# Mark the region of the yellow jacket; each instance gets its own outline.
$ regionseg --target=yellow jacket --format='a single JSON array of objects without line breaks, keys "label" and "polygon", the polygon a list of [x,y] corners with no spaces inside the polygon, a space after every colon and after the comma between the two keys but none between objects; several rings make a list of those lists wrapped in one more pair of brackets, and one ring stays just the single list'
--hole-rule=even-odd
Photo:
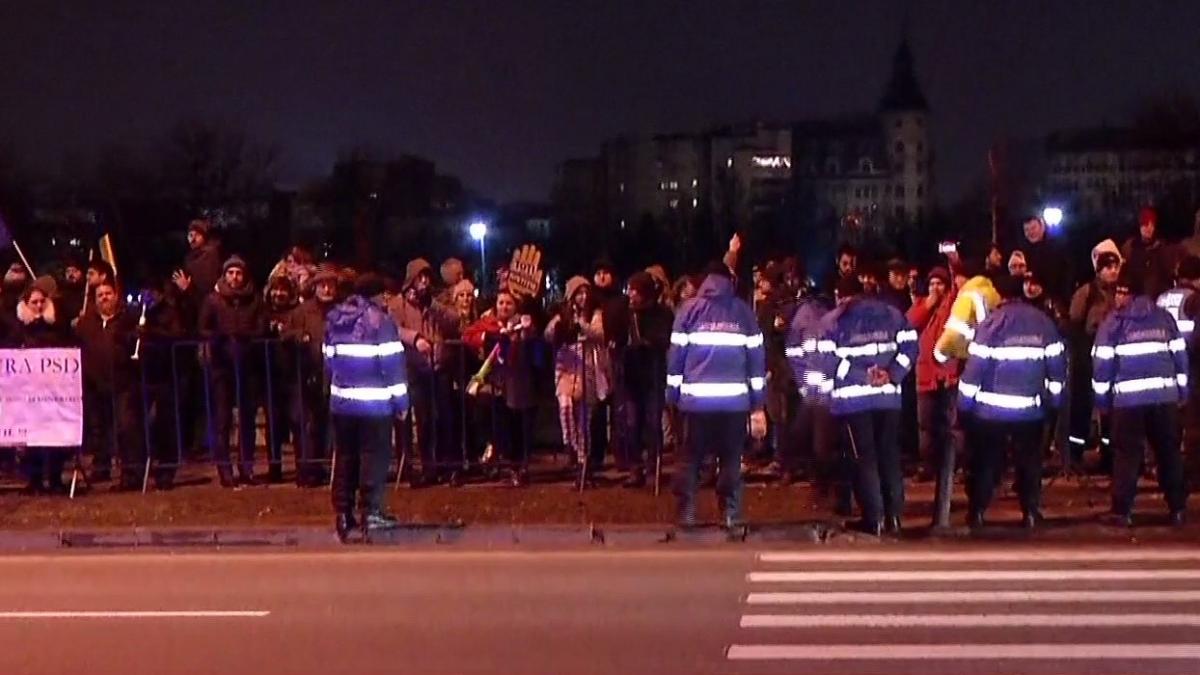
[{"label": "yellow jacket", "polygon": [[959,291],[948,318],[934,349],[934,357],[940,364],[952,359],[966,359],[968,355],[968,346],[974,337],[976,327],[1000,302],[1000,297],[990,279],[981,275],[972,278],[963,285]]}]

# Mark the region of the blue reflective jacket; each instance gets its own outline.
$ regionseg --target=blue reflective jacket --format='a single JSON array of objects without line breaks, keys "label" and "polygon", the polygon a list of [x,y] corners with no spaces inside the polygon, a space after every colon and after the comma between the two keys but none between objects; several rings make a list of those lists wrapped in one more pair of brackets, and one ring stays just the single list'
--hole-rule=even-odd
[{"label": "blue reflective jacket", "polygon": [[330,405],[332,414],[362,417],[388,417],[408,411],[408,401],[404,349],[396,326],[385,310],[369,300],[355,294],[327,313],[323,352],[331,376]]},{"label": "blue reflective jacket", "polygon": [[1149,297],[1138,296],[1127,307],[1115,311],[1100,325],[1092,352],[1093,362],[1093,388],[1096,394],[1096,407],[1105,409],[1176,403],[1187,399],[1188,361],[1186,345],[1170,313],[1156,306]]},{"label": "blue reflective jacket", "polygon": [[1007,300],[996,309],[977,327],[975,339],[968,348],[969,357],[959,383],[959,408],[982,419],[998,421],[1025,421],[1041,419],[1047,406],[1056,407],[1060,404],[1066,373],[1065,347],[1060,333],[1052,320],[1041,310],[1023,301]]},{"label": "blue reflective jacket", "polygon": [[1195,328],[1194,320],[1191,316],[1187,316],[1184,308],[1188,299],[1195,291],[1187,287],[1179,286],[1166,291],[1159,296],[1156,301],[1157,306],[1167,311],[1175,321],[1181,335],[1186,341],[1190,341]]},{"label": "blue reflective jacket", "polygon": [[[858,296],[825,315],[817,328],[816,354],[812,362],[812,369],[821,373],[832,385],[830,392],[832,415],[845,415],[874,410],[899,410],[901,406],[901,384],[914,364],[918,350],[918,333],[896,308],[870,296]],[[890,382],[879,386],[871,385],[868,372],[872,367],[887,370]]]},{"label": "blue reflective jacket", "polygon": [[751,307],[735,296],[732,280],[716,275],[709,275],[700,287],[698,295],[679,310],[674,323],[669,354],[666,396],[667,403],[687,412],[746,412],[763,407],[766,373],[763,337]]},{"label": "blue reflective jacket", "polygon": [[806,299],[798,306],[791,323],[785,346],[785,353],[800,394],[807,400],[827,403],[833,387],[832,381],[826,379],[822,373],[814,368],[812,361],[816,353],[817,333],[821,319],[832,309],[832,304],[824,297],[814,297]]}]

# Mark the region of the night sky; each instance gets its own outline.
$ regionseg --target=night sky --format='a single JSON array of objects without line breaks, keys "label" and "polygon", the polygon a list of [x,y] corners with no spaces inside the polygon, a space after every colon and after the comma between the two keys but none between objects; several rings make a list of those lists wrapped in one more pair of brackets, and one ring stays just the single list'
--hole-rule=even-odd
[{"label": "night sky", "polygon": [[790,120],[875,108],[907,13],[918,73],[932,107],[941,198],[954,199],[982,170],[987,147],[994,138],[1039,136],[1055,128],[1119,121],[1135,98],[1174,89],[1200,95],[1200,1],[1085,2],[784,2],[512,0],[389,2],[181,2],[32,2],[4,0],[0,14],[0,139],[12,143],[27,164],[53,169],[109,143],[142,143],[184,116],[233,120],[285,149],[285,180],[324,175],[339,150],[358,144],[428,156],[482,194],[500,199],[546,199],[558,160],[595,153],[603,139],[621,133],[697,130],[713,123],[755,119]]}]

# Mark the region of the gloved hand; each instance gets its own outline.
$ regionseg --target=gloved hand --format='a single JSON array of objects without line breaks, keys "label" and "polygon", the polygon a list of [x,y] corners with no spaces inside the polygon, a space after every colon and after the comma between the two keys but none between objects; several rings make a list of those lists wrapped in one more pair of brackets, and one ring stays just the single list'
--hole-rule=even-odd
[{"label": "gloved hand", "polygon": [[750,414],[750,433],[753,439],[760,440],[764,438],[767,434],[767,418],[764,410],[756,410]]}]

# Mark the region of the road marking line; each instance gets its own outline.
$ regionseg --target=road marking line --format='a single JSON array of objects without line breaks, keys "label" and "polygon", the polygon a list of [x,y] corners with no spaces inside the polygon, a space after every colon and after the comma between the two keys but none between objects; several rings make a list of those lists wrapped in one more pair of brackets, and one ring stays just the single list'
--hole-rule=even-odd
[{"label": "road marking line", "polygon": [[741,619],[741,628],[800,628],[847,627],[891,628],[920,627],[948,627],[961,628],[984,627],[1139,627],[1200,626],[1200,615],[1178,613],[1142,614],[925,614],[917,615],[885,614],[744,615]]},{"label": "road marking line", "polygon": [[153,618],[262,618],[270,615],[270,611],[264,610],[238,611],[198,611],[180,610],[178,611],[0,611],[0,619],[130,619]]},{"label": "road marking line", "polygon": [[752,572],[747,575],[747,580],[752,583],[858,582],[863,583],[921,581],[1033,581],[1044,580],[1063,581],[1086,580],[1191,580],[1200,579],[1200,569],[1157,569],[1115,570],[1064,569],[1060,570],[983,570],[841,571],[787,572]]},{"label": "road marking line", "polygon": [[1200,602],[1200,591],[1192,590],[1102,590],[1046,591],[1031,590],[1027,591],[929,591],[907,592],[758,592],[747,594],[746,604],[758,605],[815,604],[822,605],[845,604],[953,604],[1002,602],[1007,603],[1053,602],[1062,603],[1134,602],[1155,603]]},{"label": "road marking line", "polygon": [[873,645],[851,644],[816,645],[731,645],[726,652],[728,660],[874,660],[884,661],[907,660],[1002,660],[1017,659],[1040,660],[1189,660],[1200,659],[1200,644],[1063,644],[887,644]]},{"label": "road marking line", "polygon": [[1074,550],[1049,549],[1043,550],[976,551],[842,551],[838,552],[824,551],[766,552],[757,554],[758,560],[765,563],[816,562],[993,562],[1060,561],[1101,562],[1130,561],[1200,561],[1200,550],[1191,549],[1129,550],[1078,549]]}]

